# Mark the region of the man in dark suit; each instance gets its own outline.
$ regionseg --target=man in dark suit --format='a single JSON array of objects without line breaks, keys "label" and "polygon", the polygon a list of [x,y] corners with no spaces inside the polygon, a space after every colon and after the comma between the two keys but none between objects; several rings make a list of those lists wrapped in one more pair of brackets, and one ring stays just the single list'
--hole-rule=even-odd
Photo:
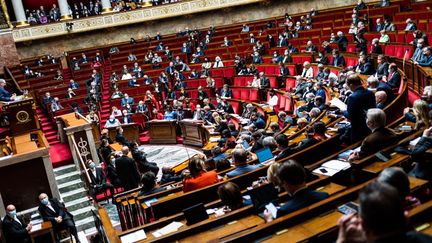
[{"label": "man in dark suit", "polygon": [[0,101],[13,101],[16,97],[16,95],[9,92],[5,89],[6,83],[7,82],[3,79],[0,79]]},{"label": "man in dark suit", "polygon": [[[278,209],[276,218],[277,218],[313,204],[322,200],[328,198],[328,194],[324,192],[318,192],[311,189],[307,187],[306,182],[306,174],[304,169],[302,165],[293,160],[288,160],[281,165],[277,173],[277,176],[281,183],[281,185],[289,195],[289,200]],[[268,210],[264,210],[264,216],[267,223],[273,220],[272,214]]]},{"label": "man in dark suit", "polygon": [[378,55],[377,60],[378,66],[377,66],[375,75],[380,81],[382,78],[383,77],[387,77],[388,75],[389,63],[385,61],[385,56],[383,55]]},{"label": "man in dark suit", "polygon": [[77,234],[77,230],[75,226],[75,223],[73,219],[73,215],[66,210],[65,206],[61,203],[55,198],[49,199],[46,193],[40,193],[39,198],[40,204],[38,210],[44,221],[50,221],[53,226],[54,232],[57,232],[63,229],[68,228],[70,232],[74,237],[77,243],[80,243],[80,241]]},{"label": "man in dark suit", "polygon": [[372,65],[368,59],[367,57],[360,57],[359,72],[360,74],[367,75],[373,75],[371,74],[375,73],[374,69]]},{"label": "man in dark suit", "polygon": [[230,90],[228,85],[226,84],[224,84],[222,89],[220,93],[221,98],[232,98],[232,90]]},{"label": "man in dark suit", "polygon": [[367,110],[376,106],[375,101],[375,97],[373,93],[362,86],[361,79],[356,75],[352,75],[347,78],[347,84],[349,88],[353,93],[348,97],[347,104],[347,110],[343,111],[346,118],[350,120],[351,124],[350,139],[349,143],[353,143],[362,139],[367,136],[370,132],[366,124],[366,120],[365,119]]},{"label": "man in dark suit", "polygon": [[96,199],[96,196],[98,193],[106,191],[108,188],[110,191],[110,196],[114,198],[114,187],[111,183],[106,183],[106,178],[103,172],[101,167],[96,167],[96,164],[92,161],[90,160],[86,163],[88,163],[89,168],[87,171],[91,180],[91,186],[90,190],[93,197]]},{"label": "man in dark suit", "polygon": [[26,225],[21,218],[17,217],[16,207],[12,204],[7,206],[6,211],[6,215],[3,219],[2,224],[2,229],[5,239],[7,243],[25,243],[30,242],[29,232],[33,229],[31,224]]},{"label": "man in dark suit", "polygon": [[399,72],[398,71],[397,65],[395,63],[391,63],[389,66],[389,73],[387,81],[387,84],[391,87],[397,89],[399,88],[401,81],[401,76]]},{"label": "man in dark suit", "polygon": [[270,80],[265,76],[264,72],[260,72],[259,75],[259,84],[258,89],[261,102],[262,101],[267,99],[267,95],[266,92],[270,87]]},{"label": "man in dark suit", "polygon": [[376,108],[372,108],[367,111],[367,115],[366,124],[368,128],[373,132],[366,137],[363,141],[359,152],[354,152],[350,155],[349,160],[352,161],[352,160],[364,158],[364,157],[379,151],[382,149],[395,143],[398,141],[396,133],[392,130],[385,127],[386,121],[386,115],[384,111],[380,109]]},{"label": "man in dark suit", "polygon": [[346,63],[344,57],[340,55],[338,50],[337,49],[333,49],[332,52],[333,58],[332,62],[332,66],[337,67],[345,67]]},{"label": "man in dark suit", "polygon": [[121,182],[123,188],[127,191],[138,187],[140,180],[140,176],[137,169],[135,162],[133,159],[128,157],[129,152],[129,148],[125,145],[122,149],[122,156],[116,159],[115,163],[118,176]]},{"label": "man in dark suit", "polygon": [[337,37],[336,42],[338,45],[338,49],[341,51],[346,51],[347,46],[348,44],[348,40],[342,31],[338,31],[340,32],[337,32]]}]

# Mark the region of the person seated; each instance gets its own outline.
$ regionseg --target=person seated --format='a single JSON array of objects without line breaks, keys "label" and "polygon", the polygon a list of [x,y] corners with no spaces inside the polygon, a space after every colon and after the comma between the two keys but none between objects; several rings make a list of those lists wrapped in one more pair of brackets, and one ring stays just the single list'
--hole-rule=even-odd
[{"label": "person seated", "polygon": [[345,59],[339,52],[339,50],[335,49],[332,50],[333,59],[331,65],[335,67],[345,67],[346,63]]},{"label": "person seated", "polygon": [[383,54],[383,51],[379,40],[381,39],[375,38],[372,41],[372,48],[371,53],[374,54],[380,55]]},{"label": "person seated", "polygon": [[376,106],[377,108],[382,109],[383,109],[390,103],[387,97],[387,95],[385,91],[377,91],[376,93],[375,91]]},{"label": "person seated", "polygon": [[54,232],[57,233],[65,228],[70,230],[70,234],[74,236],[76,243],[80,243],[75,225],[75,223],[73,219],[73,215],[69,212],[68,212],[63,203],[62,203],[56,198],[49,199],[46,193],[41,193],[38,198],[40,202],[38,210],[44,221],[50,221],[52,224]]},{"label": "person seated", "polygon": [[408,176],[401,167],[388,167],[383,170],[378,177],[377,181],[381,183],[386,183],[394,187],[399,193],[401,199],[404,205],[404,210],[409,210],[415,207],[420,205],[420,201],[416,198],[410,195],[410,182]]},{"label": "person seated", "polygon": [[263,62],[263,60],[261,56],[258,51],[255,51],[252,55],[251,53],[252,60],[252,64],[262,64]]},{"label": "person seated", "polygon": [[146,172],[142,175],[141,182],[142,186],[138,196],[143,196],[150,195],[167,189],[164,187],[160,187],[156,185],[156,177],[154,173],[150,171],[147,172]]},{"label": "person seated", "polygon": [[223,87],[220,92],[220,97],[223,98],[232,98],[232,90],[230,89],[229,88],[228,84],[224,84]]},{"label": "person seated", "polygon": [[[277,210],[276,219],[282,216],[290,213],[325,199],[329,197],[328,193],[315,191],[307,187],[306,182],[306,174],[305,170],[301,164],[295,161],[290,159],[290,160],[283,162],[277,172],[277,176],[280,182],[281,187],[290,195],[290,199],[279,208]],[[270,222],[274,220],[271,213],[266,209],[264,212],[264,217],[266,222]]]},{"label": "person seated", "polygon": [[122,116],[123,114],[122,120],[123,124],[129,124],[133,123],[133,120],[131,114],[127,111],[129,110],[124,109],[123,111],[122,109]]},{"label": "person seated", "polygon": [[375,73],[375,71],[372,65],[368,59],[367,57],[363,56],[362,55],[359,59],[359,63],[356,68],[356,72],[357,72],[363,75],[371,75]]},{"label": "person seated", "polygon": [[378,66],[377,66],[375,75],[374,76],[379,80],[386,79],[389,73],[388,68],[389,70],[389,63],[385,60],[385,56],[383,54],[379,54],[377,58],[377,62]]},{"label": "person seated", "polygon": [[99,118],[95,112],[96,111],[91,111],[87,114],[86,119],[93,123],[94,121],[94,123],[98,123],[99,122]]},{"label": "person seated", "polygon": [[406,25],[407,24],[405,28],[405,31],[413,31],[417,30],[417,27],[413,20],[410,18],[409,17],[406,21]]},{"label": "person seated", "polygon": [[303,52],[313,53],[314,52],[318,52],[318,48],[311,42],[313,41],[308,41],[307,44],[306,48]]},{"label": "person seated", "polygon": [[12,203],[6,207],[6,215],[0,223],[4,237],[6,242],[21,243],[27,243],[31,242],[29,233],[30,233],[32,229],[32,223],[26,224],[22,218],[17,216],[16,208]]},{"label": "person seated", "polygon": [[401,199],[400,195],[396,189],[387,183],[374,182],[365,186],[359,193],[359,207],[358,214],[352,214],[341,217],[338,222],[339,228],[338,238],[336,243],[361,242],[432,242],[432,237],[415,231],[410,231],[411,228],[408,225],[404,208],[404,203]]},{"label": "person seated", "polygon": [[387,84],[392,88],[397,89],[400,87],[401,79],[402,79],[397,66],[395,63],[391,63],[389,66],[389,74],[387,80]]},{"label": "person seated", "polygon": [[167,166],[163,166],[165,167],[162,167],[162,175],[161,179],[160,184],[165,184],[171,182],[178,182],[183,180],[183,176],[182,174],[178,175],[175,174],[171,167]]},{"label": "person seated", "polygon": [[104,128],[108,128],[113,127],[121,126],[121,124],[119,120],[113,115],[110,115],[109,119],[106,122]]},{"label": "person seated", "polygon": [[230,149],[232,149],[236,147],[236,139],[231,133],[229,130],[230,129],[226,129],[221,132],[223,140],[222,138],[221,141],[223,141],[223,144],[220,145],[223,145],[220,152],[225,152]]},{"label": "person seated", "polygon": [[265,121],[261,118],[261,117],[260,115],[259,117],[257,113],[252,113],[250,117],[250,121],[252,125],[253,124],[257,129],[264,129],[266,125]]},{"label": "person seated", "polygon": [[415,122],[414,130],[418,130],[422,128],[427,128],[431,125],[432,119],[432,115],[430,111],[428,103],[426,101],[419,99],[414,102],[412,110],[408,107],[404,109],[404,111],[405,119],[411,122]]},{"label": "person seated", "polygon": [[[271,151],[274,151],[277,147],[277,143],[275,139],[271,136],[267,134],[265,134],[269,136],[264,137],[262,142],[263,146],[263,147],[267,147],[270,148]],[[276,125],[275,123],[276,127],[278,127],[277,124]]]},{"label": "person seated", "polygon": [[228,212],[236,210],[244,206],[250,205],[253,203],[249,200],[245,200],[242,195],[240,189],[237,184],[230,182],[228,182],[218,187],[218,191],[217,192],[221,201],[224,206],[224,212]]},{"label": "person seated", "polygon": [[226,176],[229,178],[235,177],[254,170],[260,167],[258,166],[260,165],[255,165],[247,164],[248,152],[245,150],[241,148],[237,148],[232,151],[232,156],[233,162],[235,166],[235,169],[230,171],[231,172],[226,173]]},{"label": "person seated", "polygon": [[278,114],[278,123],[280,127],[280,129],[282,129],[287,126],[290,125],[294,124],[294,122],[291,116],[288,116],[285,111],[280,111]]},{"label": "person seated", "polygon": [[270,107],[271,108],[273,109],[274,106],[278,106],[278,96],[276,95],[274,90],[270,90],[269,93],[269,99],[267,103]]},{"label": "person seated", "polygon": [[58,97],[54,97],[53,101],[51,103],[51,111],[54,112],[64,109],[62,105],[61,105]]},{"label": "person seated", "polygon": [[133,97],[129,97],[129,96],[126,92],[121,100],[121,106],[124,107],[128,104],[130,105],[134,105],[134,99]]},{"label": "person seated", "polygon": [[212,124],[215,126],[214,131],[220,133],[221,133],[226,129],[228,129],[227,122],[218,112],[213,112],[212,115],[214,123]]},{"label": "person seated", "polygon": [[415,61],[414,64],[425,67],[431,67],[432,65],[432,47],[428,46],[426,47],[424,47],[422,51],[423,54],[420,60],[419,61]]},{"label": "person seated", "polygon": [[189,160],[188,168],[189,174],[183,180],[183,192],[188,192],[217,183],[219,181],[216,171],[205,171],[205,164],[203,159],[197,156],[195,156]]},{"label": "person seated", "polygon": [[164,116],[164,120],[167,120],[172,121],[177,120],[177,116],[178,116],[177,112],[173,110],[174,109],[170,106],[167,106],[166,109]]},{"label": "person seated", "polygon": [[121,80],[127,80],[132,79],[132,75],[128,72],[127,71],[124,75],[123,73]]},{"label": "person seated", "polygon": [[87,163],[88,167],[87,172],[89,176],[90,180],[90,193],[95,200],[96,200],[96,195],[102,192],[106,192],[106,190],[110,190],[110,194],[111,198],[114,198],[114,186],[111,184],[106,182],[106,178],[102,168],[96,165],[92,160],[88,160]]},{"label": "person seated", "polygon": [[390,42],[390,38],[388,34],[387,35],[386,30],[381,30],[380,33],[381,35],[378,42],[381,44],[385,44]]},{"label": "person seated", "polygon": [[311,63],[307,61],[303,63],[303,70],[300,76],[304,79],[312,79],[314,77],[313,70],[310,64]]},{"label": "person seated", "polygon": [[79,89],[79,84],[77,83],[72,79],[71,79],[68,85],[68,88],[70,88],[74,90],[77,89]]},{"label": "person seated", "polygon": [[358,159],[360,159],[379,151],[397,142],[397,135],[394,131],[390,129],[385,127],[386,121],[386,115],[384,111],[380,109],[376,108],[372,108],[367,111],[366,118],[367,116],[366,123],[367,127],[372,131],[363,141],[360,148],[360,152],[352,152],[347,160],[352,161]]}]

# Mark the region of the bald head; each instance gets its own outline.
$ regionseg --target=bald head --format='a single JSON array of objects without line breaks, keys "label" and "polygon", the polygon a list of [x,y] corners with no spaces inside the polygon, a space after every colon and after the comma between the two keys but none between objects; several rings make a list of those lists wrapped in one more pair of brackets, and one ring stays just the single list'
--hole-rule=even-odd
[{"label": "bald head", "polygon": [[123,146],[121,151],[122,151],[123,156],[127,156],[129,153],[129,148],[127,146]]},{"label": "bald head", "polygon": [[376,103],[378,104],[380,103],[384,103],[387,99],[387,93],[386,95],[385,91],[377,91],[375,94]]},{"label": "bald head", "polygon": [[7,206],[6,209],[7,212],[11,212],[15,210],[16,210],[15,206],[11,204]]}]

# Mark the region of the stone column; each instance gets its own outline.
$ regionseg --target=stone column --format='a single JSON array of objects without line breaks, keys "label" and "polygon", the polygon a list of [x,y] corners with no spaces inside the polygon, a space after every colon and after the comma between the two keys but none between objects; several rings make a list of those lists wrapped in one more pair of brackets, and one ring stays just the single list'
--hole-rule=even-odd
[{"label": "stone column", "polygon": [[58,0],[58,4],[60,11],[62,21],[63,20],[72,19],[72,17],[69,12],[69,6],[67,0]]},{"label": "stone column", "polygon": [[17,25],[18,26],[28,25],[27,24],[27,19],[25,13],[25,11],[23,5],[22,0],[12,0],[12,4],[14,11],[16,19]]},{"label": "stone column", "polygon": [[108,13],[112,11],[111,1],[109,0],[103,0],[101,1],[102,5],[102,11],[103,15],[104,13]]},{"label": "stone column", "polygon": [[98,165],[100,162],[98,157],[98,153],[97,150],[93,136],[92,129],[92,127],[90,127],[85,129],[87,138],[87,142],[88,142],[90,148],[90,152],[92,157],[93,162],[94,162]]},{"label": "stone column", "polygon": [[3,30],[0,30],[0,58],[0,70],[0,74],[4,74],[4,67],[7,66],[12,66],[19,65],[20,63],[19,59],[20,60],[12,33],[11,29],[7,29]]},{"label": "stone column", "polygon": [[51,161],[49,155],[42,157],[46,173],[50,187],[52,196],[58,198],[60,198],[60,194],[55,177]]}]

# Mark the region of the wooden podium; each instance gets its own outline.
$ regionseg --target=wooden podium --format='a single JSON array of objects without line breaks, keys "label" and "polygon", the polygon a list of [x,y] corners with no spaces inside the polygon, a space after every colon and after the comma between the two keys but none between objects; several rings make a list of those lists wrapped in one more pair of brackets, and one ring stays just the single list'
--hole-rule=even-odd
[{"label": "wooden podium", "polygon": [[34,131],[39,129],[39,125],[34,106],[34,102],[33,98],[23,98],[22,100],[18,101],[4,102],[0,102],[3,109],[6,114],[8,122],[9,122],[11,135],[14,136]]},{"label": "wooden podium", "polygon": [[179,123],[182,131],[183,139],[183,144],[195,146],[202,147],[207,143],[208,139],[208,132],[206,132],[206,130],[203,126],[203,122],[201,121],[189,120],[183,120]]},{"label": "wooden podium", "polygon": [[156,120],[152,120],[148,122],[147,122],[149,129],[150,139],[151,137],[150,143],[153,144],[176,144],[176,121],[166,121]]},{"label": "wooden podium", "polygon": [[[130,142],[139,142],[139,124],[135,123],[131,123],[129,124],[125,124],[121,125],[121,126],[123,130],[123,136]],[[108,129],[108,133],[111,140],[114,141],[117,134],[117,127],[110,127],[106,129]]]}]

